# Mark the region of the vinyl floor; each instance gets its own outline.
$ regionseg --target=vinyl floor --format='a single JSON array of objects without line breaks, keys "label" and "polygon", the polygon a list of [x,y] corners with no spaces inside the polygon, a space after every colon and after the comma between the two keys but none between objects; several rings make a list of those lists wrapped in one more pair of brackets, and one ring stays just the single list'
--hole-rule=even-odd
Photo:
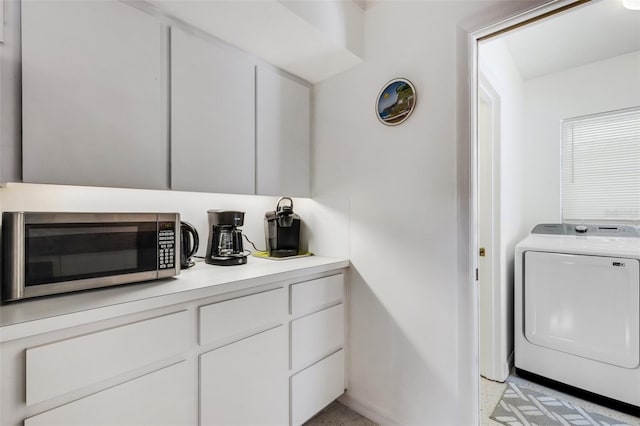
[{"label": "vinyl floor", "polygon": [[[640,418],[605,407],[541,385],[522,378],[515,375],[510,375],[508,379],[520,387],[528,388],[533,390],[568,402],[579,406],[586,409],[615,419],[630,425],[640,425]],[[480,390],[481,426],[502,426],[502,423],[497,422],[489,418],[493,411],[496,404],[500,399],[507,385],[505,383],[495,382],[481,377],[480,386]]]}]

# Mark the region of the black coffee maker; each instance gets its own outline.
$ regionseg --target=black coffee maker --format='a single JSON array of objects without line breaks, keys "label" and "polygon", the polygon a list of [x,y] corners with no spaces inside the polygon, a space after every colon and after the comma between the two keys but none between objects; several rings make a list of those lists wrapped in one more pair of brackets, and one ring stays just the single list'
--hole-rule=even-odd
[{"label": "black coffee maker", "polygon": [[238,265],[246,263],[249,252],[243,250],[242,231],[238,228],[243,225],[244,217],[244,212],[221,210],[208,210],[209,235],[205,260],[206,263],[216,265]]},{"label": "black coffee maker", "polygon": [[[264,221],[267,252],[270,257],[285,257],[294,256],[299,254],[299,245],[300,227],[301,221],[299,216],[293,212],[293,202],[291,198],[287,197],[283,197],[278,200],[275,211],[266,212]],[[288,206],[284,202],[288,201]]]}]

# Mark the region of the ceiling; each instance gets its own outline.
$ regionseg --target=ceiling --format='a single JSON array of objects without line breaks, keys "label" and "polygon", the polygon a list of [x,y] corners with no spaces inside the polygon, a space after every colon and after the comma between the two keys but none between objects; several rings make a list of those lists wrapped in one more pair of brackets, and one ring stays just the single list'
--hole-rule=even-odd
[{"label": "ceiling", "polygon": [[507,33],[503,36],[523,79],[526,80],[570,68],[640,50],[640,11],[632,11],[622,7],[622,0],[592,0],[592,1],[562,13]]}]

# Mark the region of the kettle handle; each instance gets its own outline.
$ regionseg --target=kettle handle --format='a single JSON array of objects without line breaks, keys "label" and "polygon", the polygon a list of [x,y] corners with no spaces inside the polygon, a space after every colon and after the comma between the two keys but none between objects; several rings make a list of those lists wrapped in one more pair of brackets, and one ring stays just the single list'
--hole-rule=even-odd
[{"label": "kettle handle", "polygon": [[181,221],[181,228],[184,228],[187,232],[191,234],[193,239],[193,246],[188,254],[185,255],[185,258],[189,258],[193,256],[196,252],[199,246],[199,238],[198,233],[194,226],[187,222],[183,221]]},{"label": "kettle handle", "polygon": [[276,205],[276,213],[280,211],[281,210],[280,203],[285,200],[288,200],[290,204],[290,208],[292,212],[293,210],[293,200],[289,197],[280,197]]}]

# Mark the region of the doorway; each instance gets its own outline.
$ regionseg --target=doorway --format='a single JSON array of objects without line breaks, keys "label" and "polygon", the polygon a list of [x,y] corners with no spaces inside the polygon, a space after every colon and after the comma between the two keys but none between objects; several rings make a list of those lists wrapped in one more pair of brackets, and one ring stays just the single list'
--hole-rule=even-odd
[{"label": "doorway", "polygon": [[[506,379],[512,364],[513,344],[512,296],[513,282],[514,248],[537,223],[559,223],[563,221],[559,122],[573,117],[626,108],[639,104],[640,85],[636,76],[640,59],[640,37],[630,36],[620,24],[612,26],[604,22],[622,10],[622,2],[611,0],[556,0],[509,20],[472,34],[473,66],[472,110],[473,118],[473,166],[476,225],[472,226],[472,241],[477,241],[474,263],[478,268],[478,302],[479,370],[482,376],[498,381]],[[625,12],[635,15],[637,29],[640,12]],[[494,118],[492,101],[499,107]],[[485,67],[489,61],[494,61],[493,67]],[[480,247],[485,249],[482,257]]]}]

